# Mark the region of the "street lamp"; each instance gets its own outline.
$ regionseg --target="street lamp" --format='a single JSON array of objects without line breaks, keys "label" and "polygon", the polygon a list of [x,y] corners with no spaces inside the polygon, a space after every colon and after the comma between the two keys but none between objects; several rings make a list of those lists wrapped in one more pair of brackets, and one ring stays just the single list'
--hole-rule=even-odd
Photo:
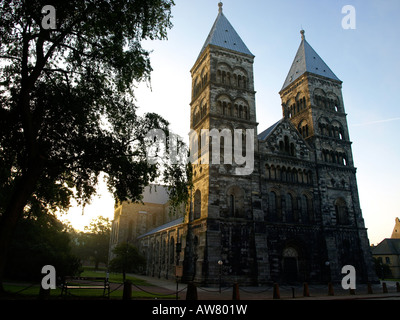
[{"label": "street lamp", "polygon": [[221,260],[218,261],[219,269],[219,293],[221,293],[221,289],[222,277],[222,271],[223,261]]}]

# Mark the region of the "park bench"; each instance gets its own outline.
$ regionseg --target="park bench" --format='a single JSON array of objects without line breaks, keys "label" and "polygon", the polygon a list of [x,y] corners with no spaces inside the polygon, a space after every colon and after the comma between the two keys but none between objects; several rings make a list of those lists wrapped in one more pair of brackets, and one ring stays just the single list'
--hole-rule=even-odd
[{"label": "park bench", "polygon": [[107,296],[109,299],[110,293],[110,286],[109,282],[108,277],[78,277],[66,276],[63,281],[61,295],[67,294],[68,290],[81,289],[103,289],[103,296]]}]

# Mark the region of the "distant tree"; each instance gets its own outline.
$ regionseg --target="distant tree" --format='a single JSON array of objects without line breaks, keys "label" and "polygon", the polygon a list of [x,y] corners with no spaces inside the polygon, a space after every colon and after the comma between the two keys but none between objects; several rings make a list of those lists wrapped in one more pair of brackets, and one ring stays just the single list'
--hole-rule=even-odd
[{"label": "distant tree", "polygon": [[75,242],[74,246],[73,251],[82,260],[92,260],[95,264],[95,269],[98,269],[99,263],[103,262],[105,265],[108,261],[109,244],[111,228],[111,224],[108,218],[100,216],[91,221],[90,225],[85,227],[85,232],[75,233]]},{"label": "distant tree", "polygon": [[389,265],[384,263],[383,263],[382,259],[379,259],[374,257],[373,259],[375,267],[375,271],[377,275],[380,279],[391,278],[392,276],[392,272]]},{"label": "distant tree", "polygon": [[[166,169],[147,161],[145,137],[149,130],[154,128],[168,131],[168,122],[156,114],[150,113],[140,117],[136,113],[133,91],[135,82],[150,81],[151,67],[149,53],[140,46],[143,39],[165,39],[171,24],[171,8],[174,4],[172,0],[135,0],[113,1],[72,0],[68,1],[12,0],[2,0],[0,6],[0,275],[0,293],[9,248],[18,220],[38,205],[45,212],[68,208],[70,198],[75,197],[79,203],[87,203],[96,191],[97,180],[101,172],[106,173],[108,187],[117,201],[138,200],[146,186],[164,174],[164,181],[170,185],[170,194],[173,202],[187,199],[185,169],[178,165],[167,165]],[[55,7],[56,29],[41,26],[45,15],[41,11],[46,4]]]},{"label": "distant tree", "polygon": [[137,272],[141,271],[143,267],[145,267],[146,263],[145,259],[139,252],[137,248],[130,244],[125,242],[118,245],[113,249],[113,254],[116,256],[110,261],[109,268],[111,272],[123,272],[123,281],[125,281],[127,272]]}]

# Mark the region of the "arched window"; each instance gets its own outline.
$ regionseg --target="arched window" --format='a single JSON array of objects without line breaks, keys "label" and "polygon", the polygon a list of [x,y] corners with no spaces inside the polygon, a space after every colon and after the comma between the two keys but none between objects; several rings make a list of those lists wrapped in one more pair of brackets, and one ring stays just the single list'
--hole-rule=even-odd
[{"label": "arched window", "polygon": [[271,221],[275,221],[277,218],[277,196],[275,192],[273,191],[272,190],[269,194],[269,204],[268,208],[269,214],[269,218]]},{"label": "arched window", "polygon": [[290,146],[290,154],[291,156],[295,156],[295,147],[294,143],[291,143]]},{"label": "arched window", "polygon": [[228,71],[227,76],[227,84],[230,85],[231,85],[231,75]]},{"label": "arched window", "polygon": [[228,105],[228,116],[231,116],[232,118],[233,114],[232,105],[230,102]]},{"label": "arched window", "polygon": [[198,190],[195,192],[194,199],[194,219],[199,219],[201,216],[201,194],[200,190]]},{"label": "arched window", "polygon": [[221,81],[223,85],[224,84],[226,83],[226,72],[224,71],[222,71],[222,76],[221,80],[223,81]]},{"label": "arched window", "polygon": [[237,77],[238,80],[237,85],[240,89],[242,86],[242,76],[240,75],[238,75],[238,79]]},{"label": "arched window", "polygon": [[230,216],[235,216],[235,196],[232,194],[230,194],[229,197],[229,204]]},{"label": "arched window", "polygon": [[289,192],[286,197],[286,222],[291,223],[295,222],[294,221],[293,206],[293,198],[291,194]]},{"label": "arched window", "polygon": [[271,168],[271,174],[270,176],[272,180],[273,178],[273,180],[277,179],[276,173],[276,169],[274,165],[272,165]]},{"label": "arched window", "polygon": [[234,217],[243,217],[245,216],[244,211],[245,211],[244,202],[244,193],[242,189],[237,186],[233,186],[228,190],[227,195],[228,209],[229,216]]},{"label": "arched window", "polygon": [[339,112],[339,102],[336,100],[334,103],[334,110],[337,112]]},{"label": "arched window", "polygon": [[284,182],[288,181],[287,180],[287,174],[286,167],[282,167],[281,176],[281,180]]},{"label": "arched window", "polygon": [[345,225],[349,223],[348,214],[348,210],[346,202],[343,198],[339,198],[335,201],[334,205],[335,207],[336,223],[340,225]]},{"label": "arched window", "polygon": [[265,166],[266,174],[266,179],[270,179],[271,177],[271,171],[270,171],[271,169],[269,165],[268,164]]},{"label": "arched window", "polygon": [[243,118],[243,107],[241,104],[239,107],[239,115],[238,113],[239,118]]},{"label": "arched window", "polygon": [[301,200],[301,210],[302,222],[304,223],[308,223],[313,221],[314,219],[313,210],[313,206],[312,199],[306,196],[307,195],[302,195]]},{"label": "arched window", "polygon": [[301,121],[298,127],[298,130],[300,134],[301,134],[303,138],[307,138],[309,135],[309,131],[308,124],[306,120],[302,120],[304,121]]}]

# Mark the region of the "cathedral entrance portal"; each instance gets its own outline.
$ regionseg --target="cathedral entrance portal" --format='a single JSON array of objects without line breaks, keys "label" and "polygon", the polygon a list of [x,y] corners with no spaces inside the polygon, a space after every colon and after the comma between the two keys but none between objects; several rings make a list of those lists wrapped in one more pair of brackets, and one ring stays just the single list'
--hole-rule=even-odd
[{"label": "cathedral entrance portal", "polygon": [[298,280],[298,251],[291,247],[287,247],[283,252],[283,272],[284,280],[290,282],[294,282]]}]

